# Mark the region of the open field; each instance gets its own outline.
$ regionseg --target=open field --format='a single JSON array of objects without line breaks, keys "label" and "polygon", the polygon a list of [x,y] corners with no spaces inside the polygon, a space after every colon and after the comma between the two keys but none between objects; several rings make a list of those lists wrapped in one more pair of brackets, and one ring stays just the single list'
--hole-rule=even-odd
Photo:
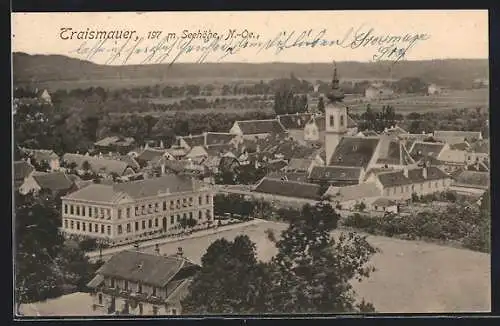
[{"label": "open field", "polygon": [[[349,94],[344,101],[349,108],[351,112],[360,114],[365,112],[367,104],[371,105],[372,109],[379,110],[385,105],[390,105],[394,107],[397,113],[406,114],[413,112],[422,113],[428,112],[445,111],[466,108],[473,109],[477,107],[485,108],[489,108],[489,96],[488,89],[475,89],[473,90],[450,90],[446,93],[439,95],[407,95],[392,99],[382,100],[367,100],[363,97]],[[204,113],[208,110],[215,113],[244,113],[257,111],[273,113],[274,112],[271,106],[267,108],[259,108],[257,104],[256,107],[248,108],[204,108],[180,111],[193,114]],[[257,96],[243,95],[231,95],[227,96],[203,96],[195,97],[195,99],[201,99],[214,100],[215,98],[224,99],[231,99],[252,98]],[[158,104],[172,104],[186,98],[184,97],[175,97],[171,98],[166,98],[148,99],[147,101]],[[142,112],[140,115],[145,115],[160,116],[164,114],[175,114],[176,111],[154,112]]]},{"label": "open field", "polygon": [[[217,99],[222,100],[222,99],[229,100],[235,100],[247,98],[248,99],[254,99],[266,97],[266,95],[249,95],[243,94],[245,95],[227,95],[221,96],[223,95],[217,96],[199,96],[191,97],[192,100],[200,100],[213,101]],[[167,105],[177,103],[181,101],[186,99],[186,97],[162,97],[158,98],[145,99],[145,100],[154,104],[160,104]],[[274,96],[270,95],[267,95],[267,101],[273,101]]]},{"label": "open field", "polygon": [[[377,311],[387,313],[460,312],[491,311],[490,260],[490,255],[486,254],[416,241],[408,241],[376,236],[369,236],[369,242],[383,251],[372,258],[372,263],[378,270],[367,280],[354,284],[358,294],[374,304]],[[182,247],[187,257],[199,263],[206,249],[215,240],[223,237],[229,240],[240,234],[246,234],[256,243],[259,259],[268,261],[276,252],[274,245],[270,243],[264,231],[271,228],[277,233],[285,228],[285,223],[265,222],[198,238],[193,238],[165,244],[159,247],[162,253],[175,253],[178,247]],[[153,250],[152,247],[143,250]]]},{"label": "open field", "polygon": [[[111,90],[125,88],[130,88],[151,86],[159,85],[164,87],[168,85],[171,86],[177,86],[189,84],[196,85],[209,85],[207,84],[217,85],[242,83],[247,84],[263,82],[268,82],[276,78],[280,78],[280,75],[273,78],[254,78],[250,77],[240,78],[237,76],[229,77],[197,77],[155,78],[124,78],[92,79],[62,80],[36,81],[36,87],[43,89],[45,88],[52,92],[60,89],[62,90],[83,89],[91,87],[100,87]],[[367,78],[342,78],[342,82],[378,81],[393,81],[396,79],[365,77]],[[323,82],[330,82],[330,78],[316,78],[309,76],[301,76],[299,77],[313,83],[319,80]],[[23,86],[23,83],[19,83],[19,86]]]},{"label": "open field", "polygon": [[[251,112],[257,112],[272,113],[275,111],[271,108],[247,108],[249,109],[241,108],[209,108],[205,109],[196,109],[173,111],[175,110],[169,111],[151,111],[135,113],[140,116],[144,116],[149,115],[154,117],[158,117],[166,115],[175,115],[178,111],[186,114],[202,114],[207,112],[214,113],[223,113],[227,114],[236,113],[243,114]],[[124,116],[132,114],[127,112],[123,113],[113,112],[109,114],[111,115],[120,116]]]},{"label": "open field", "polygon": [[188,84],[195,84],[199,85],[216,84],[249,83],[255,82],[256,84],[262,80],[266,82],[274,78],[266,78],[262,79],[256,78],[246,78],[242,79],[235,76],[233,77],[191,77],[183,78],[181,77],[164,79],[156,78],[133,78],[135,79],[125,78],[97,79],[63,80],[55,80],[51,81],[37,82],[36,86],[41,89],[45,88],[52,92],[59,89],[64,90],[69,90],[78,88],[83,89],[91,87],[100,87],[111,90],[125,88],[144,87],[149,86],[151,87],[157,84],[164,87],[168,85],[171,86],[178,86]]},{"label": "open field", "polygon": [[378,100],[365,101],[362,103],[356,103],[356,100],[346,101],[352,112],[361,113],[365,111],[368,102],[373,109],[379,109],[384,105],[390,105],[394,107],[397,113],[405,113],[416,112],[420,113],[440,111],[444,111],[454,109],[468,108],[473,109],[477,107],[485,108],[489,107],[489,93],[488,89],[475,89],[471,90],[450,90],[443,94],[424,96],[426,95],[412,96],[408,96],[391,99],[376,101]]}]

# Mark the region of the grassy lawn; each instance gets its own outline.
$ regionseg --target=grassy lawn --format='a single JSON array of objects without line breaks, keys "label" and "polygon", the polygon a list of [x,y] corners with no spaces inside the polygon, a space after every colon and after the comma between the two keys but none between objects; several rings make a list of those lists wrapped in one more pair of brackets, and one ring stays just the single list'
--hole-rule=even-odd
[{"label": "grassy lawn", "polygon": [[[394,313],[399,312],[413,313],[422,312],[462,312],[487,311],[491,310],[490,301],[490,256],[486,254],[416,241],[408,241],[376,236],[369,236],[369,241],[383,251],[373,258],[372,262],[377,269],[368,280],[354,284],[359,295],[372,302],[378,312]],[[248,226],[198,238],[187,239],[182,241],[165,244],[160,247],[162,254],[174,254],[180,245],[183,249],[186,256],[198,263],[208,246],[217,239],[223,237],[229,240],[240,234],[247,234],[257,245],[258,256],[262,260],[268,260],[275,254],[276,250],[273,244],[268,241],[264,231],[270,228],[275,230],[277,234],[287,226],[283,223],[263,222],[257,225]],[[153,250],[152,247],[144,250]]]}]

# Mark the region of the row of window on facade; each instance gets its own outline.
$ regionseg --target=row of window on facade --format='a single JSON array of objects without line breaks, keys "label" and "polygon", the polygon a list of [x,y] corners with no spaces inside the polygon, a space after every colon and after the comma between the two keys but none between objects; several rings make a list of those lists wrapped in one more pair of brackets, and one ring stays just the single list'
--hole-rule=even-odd
[{"label": "row of window on facade", "polygon": [[[149,229],[153,228],[153,223],[155,228],[159,227],[159,217],[147,220],[142,220],[140,225],[139,221],[135,221],[135,231],[139,231],[141,229],[140,226],[142,226],[142,230]],[[87,231],[87,225],[85,222],[75,221],[64,219],[64,227],[67,229],[75,229],[79,231]],[[172,225],[176,222],[180,222],[181,218],[180,214],[175,215],[170,215],[170,224]],[[194,219],[193,212],[183,213],[182,218],[185,219],[189,218],[190,219]],[[205,210],[205,218],[210,221],[211,218],[211,214],[210,210]],[[123,234],[123,226],[118,224],[117,230],[118,234]],[[132,232],[131,223],[126,223],[126,232]],[[99,232],[99,224],[95,223],[94,226],[94,232],[97,233]],[[203,217],[202,211],[198,211],[198,218],[200,221]],[[88,232],[92,232],[92,223],[88,223]],[[105,232],[105,225],[101,225],[101,233],[104,234]],[[107,226],[107,234],[110,235],[111,233],[111,226]],[[163,228],[166,228],[166,216],[163,222]]]},{"label": "row of window on facade", "polygon": [[[411,188],[411,192],[414,192],[416,189],[415,185],[411,185],[411,187],[410,186],[406,185],[407,186],[404,186],[389,188],[386,191],[387,195],[391,195],[391,190],[392,188],[392,192],[395,196],[397,194],[399,189],[399,193],[407,193],[410,191],[410,187]],[[431,189],[433,185],[431,181],[427,184],[427,188]],[[437,188],[439,187],[439,182],[436,181],[434,184],[434,187]],[[420,191],[424,191],[424,184],[420,184]],[[442,179],[442,187],[446,186],[446,181]]]},{"label": "row of window on facade", "polygon": [[[329,122],[330,126],[334,127],[334,115],[330,115],[329,118]],[[344,117],[344,115],[341,115],[340,118],[340,126],[343,127],[345,122]]]},{"label": "row of window on facade", "polygon": [[[93,208],[89,206],[87,211],[85,206],[73,205],[64,204],[64,213],[72,215],[86,217],[86,210],[89,217],[104,218],[111,219],[111,210],[102,208],[94,207]],[[147,205],[135,206],[134,216],[144,215],[160,211],[160,205],[157,201],[156,203]],[[187,197],[182,199],[182,206],[180,199],[170,201],[170,210],[173,210],[193,206],[193,197],[190,197],[188,201]],[[117,219],[121,219],[124,214],[127,218],[131,218],[131,208],[128,207],[124,210],[118,209]],[[205,195],[205,204],[210,204],[210,195]],[[162,206],[163,211],[167,211],[167,201],[163,201]],[[198,199],[199,205],[203,205],[203,198],[201,195]]]},{"label": "row of window on facade", "polygon": [[[111,227],[110,225],[98,224],[88,223],[88,232],[100,233],[103,234],[108,233],[106,234],[111,235]],[[64,221],[64,228],[67,229],[72,229],[80,230],[86,232],[87,232],[87,223],[78,221],[72,221],[74,220],[68,221],[66,218]]]},{"label": "row of window on facade", "polygon": [[[139,316],[144,314],[144,307],[143,303],[138,303]],[[159,310],[158,306],[153,305],[152,308],[152,314],[154,315],[158,315],[159,311]],[[99,305],[103,305],[103,297],[102,293],[99,293],[98,295],[98,299]],[[125,302],[124,310],[127,311],[129,310],[129,303],[127,302]],[[173,315],[177,315],[177,309],[173,308],[171,310],[171,314]],[[114,305],[114,304],[115,303],[111,304]]]}]

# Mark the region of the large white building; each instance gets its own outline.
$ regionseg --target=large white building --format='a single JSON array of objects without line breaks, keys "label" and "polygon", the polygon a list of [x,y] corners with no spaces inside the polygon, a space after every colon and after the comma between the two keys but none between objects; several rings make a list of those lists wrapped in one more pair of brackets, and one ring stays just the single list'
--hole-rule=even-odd
[{"label": "large white building", "polygon": [[160,232],[166,232],[173,229],[179,228],[182,219],[195,219],[198,224],[207,224],[213,222],[213,190],[208,186],[194,179],[173,175],[168,175],[158,178],[109,185],[105,184],[93,184],[74,192],[67,196],[62,197],[62,229],[66,235],[95,238],[115,243],[125,241],[129,241]]}]

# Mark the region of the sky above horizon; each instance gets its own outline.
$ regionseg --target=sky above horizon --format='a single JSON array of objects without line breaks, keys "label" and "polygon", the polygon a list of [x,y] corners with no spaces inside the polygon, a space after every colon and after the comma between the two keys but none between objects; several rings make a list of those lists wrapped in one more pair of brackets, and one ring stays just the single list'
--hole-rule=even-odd
[{"label": "sky above horizon", "polygon": [[[484,10],[410,11],[311,11],[261,12],[200,12],[96,13],[12,13],[12,51],[33,54],[59,54],[103,64],[113,65],[185,62],[295,62],[299,63],[340,61],[421,60],[455,58],[488,59],[488,12]],[[99,32],[121,31],[122,39],[91,39]]]}]

